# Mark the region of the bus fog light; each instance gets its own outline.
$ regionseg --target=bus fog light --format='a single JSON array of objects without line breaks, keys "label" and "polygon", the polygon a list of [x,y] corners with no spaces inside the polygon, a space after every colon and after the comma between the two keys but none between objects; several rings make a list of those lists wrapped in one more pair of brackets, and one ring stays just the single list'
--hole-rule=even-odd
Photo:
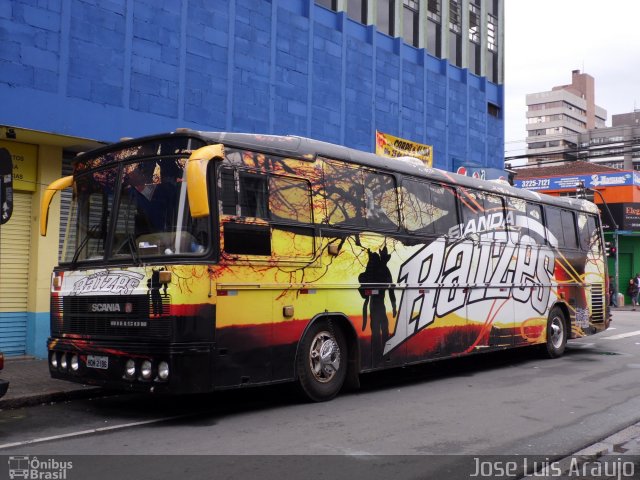
[{"label": "bus fog light", "polygon": [[78,355],[74,354],[71,358],[70,364],[71,370],[76,371],[78,371],[79,367],[79,360]]},{"label": "bus fog light", "polygon": [[125,376],[128,378],[132,378],[135,376],[136,370],[135,362],[133,359],[129,359],[126,363],[125,368]]},{"label": "bus fog light", "polygon": [[162,380],[167,380],[169,376],[169,366],[167,362],[165,361],[161,361],[158,366],[158,377]]},{"label": "bus fog light", "polygon": [[67,358],[66,354],[63,353],[61,356],[59,364],[61,369],[66,370],[68,367]]},{"label": "bus fog light", "polygon": [[152,365],[150,361],[145,359],[142,363],[141,368],[141,374],[142,378],[146,379],[150,379],[152,374]]},{"label": "bus fog light", "polygon": [[50,363],[52,368],[57,369],[58,365],[58,361],[57,356],[55,352],[52,352],[50,360]]}]

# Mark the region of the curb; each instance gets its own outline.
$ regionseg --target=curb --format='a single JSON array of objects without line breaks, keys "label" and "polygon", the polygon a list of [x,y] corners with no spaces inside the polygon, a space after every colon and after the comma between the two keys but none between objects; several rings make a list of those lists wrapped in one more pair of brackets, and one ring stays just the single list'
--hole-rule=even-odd
[{"label": "curb", "polygon": [[[600,475],[589,475],[585,476],[581,474],[594,468],[598,471],[603,471],[603,465],[608,464],[612,471],[620,467],[622,459],[628,459],[629,463],[637,464],[640,454],[640,422],[637,422],[601,440],[570,455],[553,462],[554,472],[539,471],[520,478],[520,480],[529,480],[534,478],[538,480],[549,480],[561,478],[575,478],[578,471],[577,478],[588,479],[605,478]],[[616,479],[625,478],[619,475],[620,471],[616,471]],[[608,476],[606,478],[615,478]]]},{"label": "curb", "polygon": [[52,403],[70,400],[81,399],[117,394],[118,392],[107,390],[100,387],[88,387],[90,388],[68,391],[61,391],[46,393],[27,395],[14,398],[6,398],[0,400],[0,410],[6,410],[15,409],[43,404],[48,403]]}]

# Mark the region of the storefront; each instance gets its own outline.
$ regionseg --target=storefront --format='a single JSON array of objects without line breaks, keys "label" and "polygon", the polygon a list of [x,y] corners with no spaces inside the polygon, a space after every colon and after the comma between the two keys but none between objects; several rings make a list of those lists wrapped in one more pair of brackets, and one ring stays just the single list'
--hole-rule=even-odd
[{"label": "storefront", "polygon": [[[8,222],[0,226],[0,337],[0,348],[7,356],[24,355],[46,356],[46,342],[49,332],[49,289],[51,272],[58,260],[59,243],[63,235],[60,228],[60,212],[62,196],[53,199],[49,227],[53,234],[43,238],[39,234],[39,206],[43,191],[49,183],[63,175],[63,163],[65,174],[69,172],[71,159],[77,152],[100,145],[98,142],[17,128],[3,127],[1,131],[0,147],[9,150],[13,165],[13,212]],[[70,195],[69,191],[65,196],[67,203]]]}]

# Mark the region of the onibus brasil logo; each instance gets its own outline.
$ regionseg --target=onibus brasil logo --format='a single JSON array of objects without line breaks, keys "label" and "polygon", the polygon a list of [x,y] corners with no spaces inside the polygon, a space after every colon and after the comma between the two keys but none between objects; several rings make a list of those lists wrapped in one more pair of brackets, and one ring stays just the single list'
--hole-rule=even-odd
[{"label": "onibus brasil logo", "polygon": [[73,468],[72,461],[62,461],[51,458],[39,459],[35,456],[31,457],[27,456],[10,456],[8,460],[9,474],[9,478],[13,480],[17,478],[40,480],[67,480],[67,471]]}]

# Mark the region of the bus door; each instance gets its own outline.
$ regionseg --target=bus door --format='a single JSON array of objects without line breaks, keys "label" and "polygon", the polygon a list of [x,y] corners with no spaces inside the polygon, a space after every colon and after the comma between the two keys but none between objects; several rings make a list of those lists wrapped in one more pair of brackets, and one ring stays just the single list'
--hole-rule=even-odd
[{"label": "bus door", "polygon": [[268,267],[272,257],[272,241],[268,217],[267,176],[258,173],[240,171],[229,168],[220,168],[220,183],[222,190],[217,197],[221,199],[220,224],[220,240],[221,250],[219,271],[216,276],[217,285],[216,340],[218,354],[216,358],[217,371],[216,386],[229,386],[270,381],[272,376],[272,344],[273,326],[272,307],[275,290],[269,274],[272,270]]}]

